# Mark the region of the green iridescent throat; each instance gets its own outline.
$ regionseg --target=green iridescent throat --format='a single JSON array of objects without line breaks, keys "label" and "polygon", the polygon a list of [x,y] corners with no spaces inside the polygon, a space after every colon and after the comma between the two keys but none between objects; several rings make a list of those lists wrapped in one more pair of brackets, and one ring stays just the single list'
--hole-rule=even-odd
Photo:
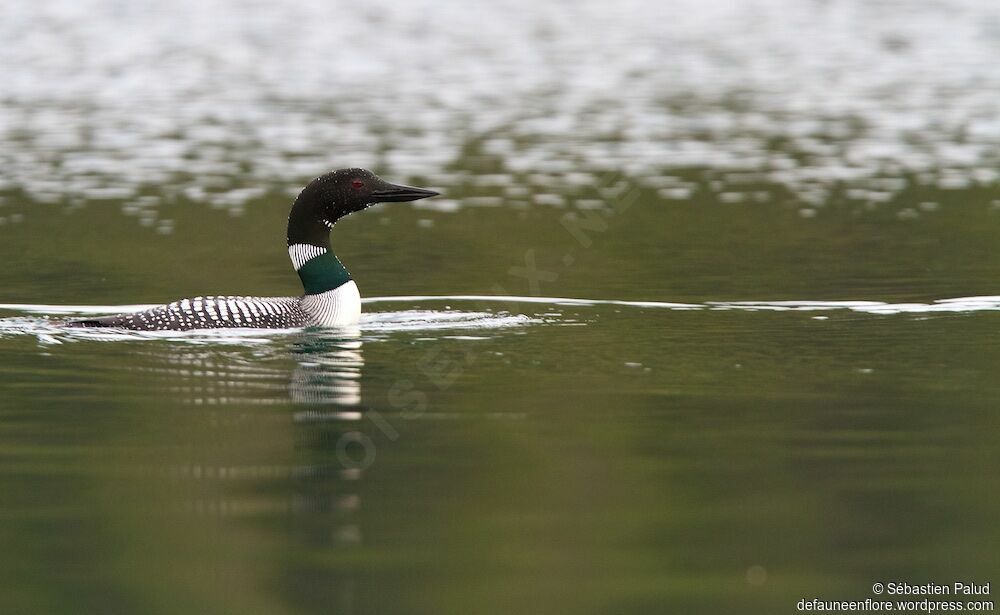
[{"label": "green iridescent throat", "polygon": [[350,274],[333,253],[329,251],[308,261],[298,271],[306,295],[322,293],[336,288],[351,280]]}]

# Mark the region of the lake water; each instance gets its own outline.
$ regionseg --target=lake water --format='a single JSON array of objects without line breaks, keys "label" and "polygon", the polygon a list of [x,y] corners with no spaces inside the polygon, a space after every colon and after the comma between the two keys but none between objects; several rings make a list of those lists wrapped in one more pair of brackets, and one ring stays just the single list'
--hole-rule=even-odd
[{"label": "lake water", "polygon": [[[875,582],[1000,582],[1000,249],[1000,4],[957,0],[917,3],[817,0],[556,2],[424,0],[404,3],[47,1],[4,6],[0,26],[0,485],[0,613],[782,613],[804,598],[864,600]],[[285,254],[284,226],[291,197],[312,176],[342,166],[369,166],[389,180],[433,187],[444,196],[411,204],[384,204],[338,223],[331,241],[367,299],[357,330],[150,335],[65,330],[59,319],[204,294],[298,294],[301,289]]]}]

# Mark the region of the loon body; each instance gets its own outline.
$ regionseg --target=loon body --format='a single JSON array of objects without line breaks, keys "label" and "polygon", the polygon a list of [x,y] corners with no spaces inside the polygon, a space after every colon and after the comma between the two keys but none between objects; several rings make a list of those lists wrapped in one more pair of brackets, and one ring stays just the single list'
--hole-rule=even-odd
[{"label": "loon body", "polygon": [[358,288],[348,272],[332,252],[329,241],[330,230],[339,218],[381,202],[411,201],[438,195],[433,191],[388,183],[365,169],[341,169],[316,178],[305,187],[296,199],[289,214],[287,240],[289,257],[303,284],[304,296],[298,297],[208,296],[185,299],[143,311],[71,322],[71,326],[120,328],[134,330],[184,330],[214,328],[266,328],[331,327],[355,324],[360,320],[361,304]]}]

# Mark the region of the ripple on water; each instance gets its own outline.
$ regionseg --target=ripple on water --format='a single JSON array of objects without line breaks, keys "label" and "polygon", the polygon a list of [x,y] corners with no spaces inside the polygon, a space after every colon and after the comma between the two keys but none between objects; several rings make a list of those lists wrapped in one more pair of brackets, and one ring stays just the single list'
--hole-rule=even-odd
[{"label": "ripple on water", "polygon": [[[142,310],[153,306],[57,306],[22,304],[1,304],[0,309],[34,316],[17,316],[0,319],[0,338],[18,335],[33,335],[43,344],[57,344],[67,341],[119,341],[160,340],[182,342],[192,344],[237,345],[259,345],[301,334],[304,329],[209,329],[186,331],[132,331],[116,329],[66,327],[62,323],[71,318],[87,315],[102,315]],[[335,340],[350,339],[380,340],[391,334],[416,332],[483,331],[523,327],[543,323],[542,319],[503,311],[423,310],[412,309],[400,311],[368,312],[363,314],[358,326],[315,331],[318,336]],[[482,339],[482,336],[468,336],[463,339]]]},{"label": "ripple on water", "polygon": [[[375,341],[397,333],[469,331],[467,335],[441,335],[442,339],[479,340],[488,338],[473,333],[541,325],[576,325],[580,323],[552,309],[561,306],[594,307],[603,306],[680,311],[700,310],[709,311],[826,312],[843,310],[870,315],[892,315],[1000,311],[1000,295],[936,300],[930,303],[890,303],[875,301],[713,301],[702,303],[685,303],[540,297],[457,295],[453,296],[403,296],[366,298],[365,304],[404,303],[410,305],[430,303],[476,304],[478,311],[418,309],[365,312],[358,326],[316,331],[320,337],[335,340],[365,339]],[[0,338],[21,335],[35,335],[41,344],[57,344],[67,341],[91,340],[96,341],[167,340],[192,344],[241,345],[266,344],[284,336],[302,334],[303,329],[211,329],[180,332],[172,331],[132,331],[96,328],[70,328],[59,324],[67,317],[104,314],[144,309],[150,306],[55,306],[20,304],[0,304],[0,310],[35,315],[0,318]],[[517,304],[541,304],[540,315],[530,316],[507,311]],[[489,305],[504,306],[493,310],[488,309]]]}]

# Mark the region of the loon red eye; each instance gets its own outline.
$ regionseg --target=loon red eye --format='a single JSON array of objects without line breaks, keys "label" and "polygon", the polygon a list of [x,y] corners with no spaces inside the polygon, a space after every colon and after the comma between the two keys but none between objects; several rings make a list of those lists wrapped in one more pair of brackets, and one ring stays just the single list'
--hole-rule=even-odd
[{"label": "loon red eye", "polygon": [[360,179],[353,179],[351,182],[352,187],[355,189],[359,189],[363,187],[364,186],[364,182]]}]

